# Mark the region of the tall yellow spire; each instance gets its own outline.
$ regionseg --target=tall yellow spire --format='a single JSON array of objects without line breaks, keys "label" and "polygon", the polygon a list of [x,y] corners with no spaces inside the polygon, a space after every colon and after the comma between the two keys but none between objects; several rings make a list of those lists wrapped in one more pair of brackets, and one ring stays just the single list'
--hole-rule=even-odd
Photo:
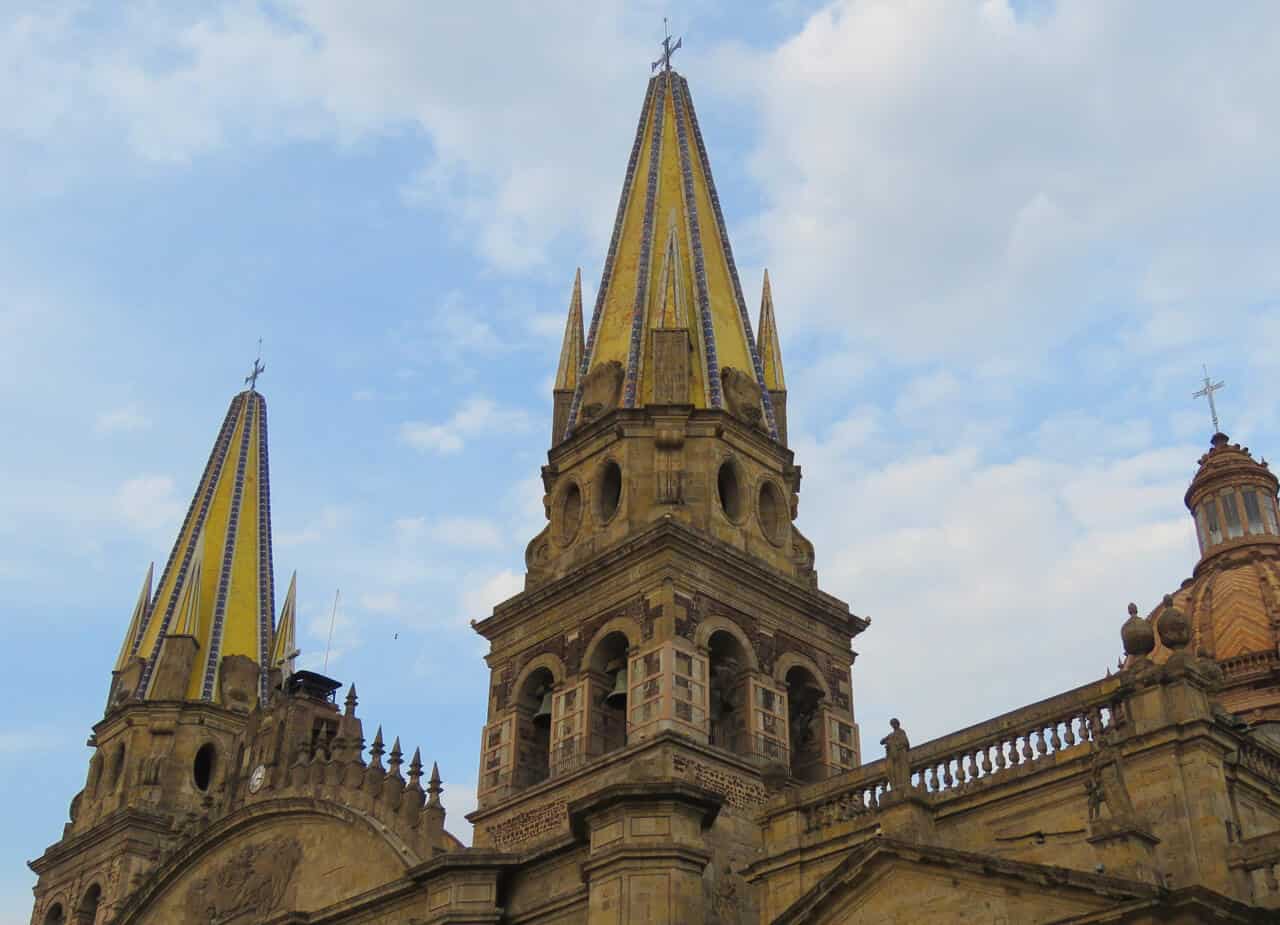
[{"label": "tall yellow spire", "polygon": [[196,649],[189,668],[184,667],[187,700],[221,701],[219,680],[222,661],[229,656],[244,656],[259,666],[258,697],[266,697],[268,660],[274,610],[266,404],[255,383],[232,399],[211,453],[139,630],[133,635],[128,659],[141,658],[144,662],[135,696],[148,699],[166,636],[194,638]]},{"label": "tall yellow spire", "polygon": [[[721,408],[727,405],[721,379],[731,370],[760,389],[760,423],[776,440],[778,433],[763,368],[753,334],[708,159],[686,79],[669,67],[669,59],[649,82],[623,186],[613,232],[585,344],[586,359],[576,386],[565,432],[570,432],[610,405],[632,408],[652,403],[670,403],[671,395],[655,401],[654,332],[676,326],[689,328],[693,360],[683,402],[698,408]],[[688,318],[675,317],[687,298]]]}]

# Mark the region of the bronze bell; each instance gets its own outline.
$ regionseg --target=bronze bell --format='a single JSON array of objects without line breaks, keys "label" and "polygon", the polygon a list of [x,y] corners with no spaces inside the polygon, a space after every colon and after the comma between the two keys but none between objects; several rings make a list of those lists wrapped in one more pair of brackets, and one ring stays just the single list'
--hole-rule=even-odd
[{"label": "bronze bell", "polygon": [[620,708],[626,705],[627,693],[627,669],[623,667],[615,671],[613,689],[605,696],[605,704],[611,707]]},{"label": "bronze bell", "polygon": [[550,689],[546,689],[542,697],[540,705],[538,709],[534,714],[532,718],[534,723],[542,725],[549,725],[551,721],[552,711],[552,693]]}]

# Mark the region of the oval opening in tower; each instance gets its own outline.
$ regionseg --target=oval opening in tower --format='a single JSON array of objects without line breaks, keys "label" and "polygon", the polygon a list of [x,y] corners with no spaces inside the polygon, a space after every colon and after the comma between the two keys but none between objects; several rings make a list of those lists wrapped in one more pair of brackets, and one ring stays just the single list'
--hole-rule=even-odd
[{"label": "oval opening in tower", "polygon": [[208,790],[212,780],[216,763],[216,751],[213,743],[206,743],[197,751],[193,763],[193,777],[196,787],[203,792]]},{"label": "oval opening in tower", "polygon": [[757,502],[757,513],[761,528],[767,539],[775,545],[781,545],[784,539],[787,520],[784,501],[781,491],[774,482],[767,480],[760,484]]},{"label": "oval opening in tower", "polygon": [[573,541],[578,531],[581,519],[582,499],[581,491],[577,482],[572,482],[566,489],[561,503],[559,535],[561,544],[566,546]]},{"label": "oval opening in tower", "polygon": [[720,466],[717,478],[717,488],[720,505],[726,516],[732,521],[740,520],[742,505],[740,483],[736,465],[731,459],[727,459]]},{"label": "oval opening in tower", "polygon": [[599,476],[597,493],[598,501],[598,517],[602,523],[610,520],[618,510],[622,491],[622,474],[620,466],[614,460],[609,460],[603,465]]}]

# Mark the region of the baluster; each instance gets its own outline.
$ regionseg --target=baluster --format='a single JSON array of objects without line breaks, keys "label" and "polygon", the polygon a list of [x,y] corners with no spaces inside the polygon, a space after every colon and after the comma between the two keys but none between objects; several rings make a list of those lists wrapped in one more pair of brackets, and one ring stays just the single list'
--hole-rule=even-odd
[{"label": "baluster", "polygon": [[992,772],[994,773],[1003,770],[1007,767],[1007,762],[1004,750],[1004,744],[1003,739],[996,741],[995,748],[994,759],[992,763]]},{"label": "baluster", "polygon": [[949,756],[944,762],[945,782],[947,790],[954,790],[957,785],[956,775],[953,771],[952,761],[956,760]]},{"label": "baluster", "polygon": [[1104,729],[1104,725],[1102,711],[1096,707],[1092,710],[1091,719],[1092,731],[1096,741],[1101,742]]},{"label": "baluster", "polygon": [[1037,760],[1044,757],[1046,753],[1046,746],[1043,735],[1043,729],[1036,729],[1034,732],[1033,753],[1033,760]]},{"label": "baluster", "polygon": [[1032,748],[1032,732],[1028,731],[1022,736],[1021,747],[1019,754],[1019,765],[1029,763],[1035,757]]},{"label": "baluster", "polygon": [[986,765],[987,753],[985,749],[981,749],[976,752],[974,757],[976,768],[975,778],[986,776],[989,772]]},{"label": "baluster", "polygon": [[1073,716],[1067,719],[1065,726],[1065,747],[1068,748],[1074,747],[1076,743],[1076,738],[1074,729],[1075,717]]},{"label": "baluster", "polygon": [[1060,723],[1055,721],[1051,728],[1051,742],[1052,748],[1055,754],[1063,749],[1063,744],[1059,729]]},{"label": "baluster", "polygon": [[937,789],[934,778],[934,767],[927,767],[922,773],[924,788],[927,792],[936,793]]}]

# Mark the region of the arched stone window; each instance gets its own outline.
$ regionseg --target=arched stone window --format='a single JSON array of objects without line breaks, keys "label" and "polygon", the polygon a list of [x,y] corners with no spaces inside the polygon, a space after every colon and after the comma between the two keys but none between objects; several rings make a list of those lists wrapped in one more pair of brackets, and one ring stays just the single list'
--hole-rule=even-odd
[{"label": "arched stone window", "polygon": [[807,782],[825,779],[826,773],[822,745],[820,708],[825,697],[825,690],[810,670],[804,666],[796,665],[788,670],[785,676],[788,704],[788,726],[790,738],[790,754],[791,772],[794,777]]},{"label": "arched stone window", "polygon": [[525,732],[519,739],[518,775],[517,786],[530,786],[546,779],[550,772],[551,700],[555,679],[549,668],[540,667],[529,674],[519,691],[518,706]]},{"label": "arched stone window", "polygon": [[708,638],[710,706],[710,744],[730,751],[745,754],[749,751],[747,728],[747,705],[743,688],[744,674],[750,663],[742,645],[735,635],[725,630],[717,630]]},{"label": "arched stone window", "polygon": [[55,902],[47,911],[43,920],[44,925],[64,925],[65,919],[65,915],[63,907],[60,903]]},{"label": "arched stone window", "polygon": [[89,887],[82,898],[75,915],[75,925],[96,925],[101,897],[101,887],[95,883]]},{"label": "arched stone window", "polygon": [[216,749],[213,743],[204,743],[197,752],[194,758],[192,767],[193,781],[198,790],[204,792],[210,789],[216,771],[217,757]]},{"label": "arched stone window", "polygon": [[603,754],[626,746],[627,669],[628,637],[620,631],[614,631],[607,634],[593,650],[589,668],[605,681],[604,690],[598,706],[597,718],[592,724],[591,735],[599,741],[591,743],[591,754]]}]

